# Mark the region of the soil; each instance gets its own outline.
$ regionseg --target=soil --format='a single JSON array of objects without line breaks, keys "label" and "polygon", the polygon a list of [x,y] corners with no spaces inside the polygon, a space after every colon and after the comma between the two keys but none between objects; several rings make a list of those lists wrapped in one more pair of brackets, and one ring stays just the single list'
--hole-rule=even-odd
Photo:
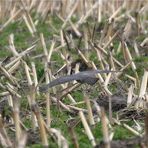
[{"label": "soil", "polygon": [[[122,140],[111,141],[110,145],[111,143],[111,148],[134,148],[138,146],[143,147],[144,147],[145,143],[146,142],[144,138],[137,137],[133,137],[135,138]],[[102,142],[99,143],[101,144],[99,144],[94,148],[105,148],[105,144]]]},{"label": "soil", "polygon": [[[126,100],[126,96],[124,94],[118,93],[117,94],[113,94],[111,97],[112,109],[112,111],[118,111],[126,107],[127,106],[126,103],[127,105]],[[99,95],[99,99],[98,97],[96,101],[97,101],[97,102],[100,106],[106,108],[104,109],[108,111],[109,109],[109,96],[107,95],[101,95],[100,97]]]}]

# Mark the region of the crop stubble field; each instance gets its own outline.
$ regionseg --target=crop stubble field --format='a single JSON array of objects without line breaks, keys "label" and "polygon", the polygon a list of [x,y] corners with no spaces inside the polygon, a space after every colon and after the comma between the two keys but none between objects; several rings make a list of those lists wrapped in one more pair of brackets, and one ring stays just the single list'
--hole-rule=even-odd
[{"label": "crop stubble field", "polygon": [[[101,0],[62,0],[55,1],[27,0],[13,0],[7,1],[1,0],[0,3],[0,143],[1,147],[16,147],[20,148],[27,147],[49,147],[53,148],[60,147],[65,148],[69,147],[80,148],[103,147],[107,148],[112,147],[124,148],[133,147],[148,147],[148,116],[147,112],[148,90],[147,86],[148,80],[148,2],[145,0],[138,1],[120,0],[105,1]],[[95,84],[91,86],[85,83],[78,83],[81,81],[72,81],[49,88],[47,92],[40,91],[40,88],[57,78],[87,70],[92,71],[97,69],[116,71],[107,73],[95,74],[98,80]]]}]

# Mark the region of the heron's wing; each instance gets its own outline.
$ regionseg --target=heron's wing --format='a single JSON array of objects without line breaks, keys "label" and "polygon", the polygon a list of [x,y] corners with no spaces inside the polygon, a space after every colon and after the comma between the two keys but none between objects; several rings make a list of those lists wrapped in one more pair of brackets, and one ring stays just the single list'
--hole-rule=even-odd
[{"label": "heron's wing", "polygon": [[105,70],[91,70],[87,71],[79,72],[83,75],[88,75],[92,77],[93,77],[98,73],[106,73],[115,72],[119,72],[119,71]]},{"label": "heron's wing", "polygon": [[80,80],[85,78],[86,79],[90,77],[91,78],[96,78],[96,74],[101,73],[107,73],[111,72],[115,72],[117,71],[105,70],[89,70],[91,71],[86,71],[80,72],[76,74],[72,75],[77,77],[74,79],[76,80]]},{"label": "heron's wing", "polygon": [[86,83],[92,85],[93,85],[97,82],[98,78],[96,75],[99,73],[107,73],[112,72],[116,72],[118,71],[104,70],[93,70],[89,71],[86,71],[80,72],[72,76],[76,79],[74,80],[76,80],[80,83]]},{"label": "heron's wing", "polygon": [[40,87],[39,89],[41,92],[45,92],[49,90],[47,89],[50,88],[54,86],[68,82],[75,80],[81,83],[93,84],[97,81],[96,74],[99,73],[104,73],[115,72],[117,71],[105,70],[90,70],[92,71],[87,71],[79,72],[79,73],[66,76],[61,77],[54,80],[50,82],[50,83]]},{"label": "heron's wing", "polygon": [[57,85],[63,84],[67,82],[69,82],[75,80],[76,80],[76,75],[75,77],[76,74],[72,75],[71,75],[60,77],[52,81],[48,84],[42,86],[38,89],[42,92],[45,92],[49,90],[47,89]]}]

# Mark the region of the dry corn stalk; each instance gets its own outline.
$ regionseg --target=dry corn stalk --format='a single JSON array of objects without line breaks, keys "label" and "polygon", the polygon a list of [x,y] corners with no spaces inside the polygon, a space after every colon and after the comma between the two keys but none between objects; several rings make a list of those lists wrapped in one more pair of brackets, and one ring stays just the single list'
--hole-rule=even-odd
[{"label": "dry corn stalk", "polygon": [[[50,70],[48,65],[50,62],[51,56],[54,48],[55,42],[53,41],[49,52],[48,53],[47,49],[43,33],[40,34],[41,42],[43,47],[45,59],[44,62],[45,62],[44,64],[45,78],[46,83],[47,85],[50,81],[49,74],[51,78],[52,73],[51,75],[51,70]],[[50,110],[51,102],[50,93],[48,92],[46,92],[46,107],[47,121],[47,126],[51,127],[50,126],[51,122],[51,115]]]},{"label": "dry corn stalk", "polygon": [[34,31],[31,25],[28,20],[26,15],[24,13],[23,18],[23,19],[28,29],[32,36],[34,36]]},{"label": "dry corn stalk", "polygon": [[70,105],[67,105],[68,107],[75,111],[78,111],[87,112],[87,110],[82,108]]},{"label": "dry corn stalk", "polygon": [[21,132],[22,132],[20,124],[19,109],[19,102],[17,97],[16,96],[12,96],[13,100],[13,118],[15,126],[16,134],[16,142],[18,143],[21,136]]},{"label": "dry corn stalk", "polygon": [[33,77],[35,88],[38,84],[38,80],[37,76],[36,67],[34,62],[32,62],[31,65],[32,67]]},{"label": "dry corn stalk", "polygon": [[9,39],[9,45],[10,49],[13,54],[13,55],[17,57],[19,55],[17,51],[16,50],[16,49],[14,45],[14,34],[10,34]]},{"label": "dry corn stalk", "polygon": [[109,40],[103,47],[103,49],[106,49],[112,42],[118,34],[118,30],[117,32],[115,32],[113,36],[109,38]]},{"label": "dry corn stalk", "polygon": [[128,90],[127,105],[128,108],[132,102],[133,93],[134,89],[134,86],[132,85],[131,84]]},{"label": "dry corn stalk", "polygon": [[[68,145],[68,143],[66,139],[61,133],[60,131],[54,128],[50,128],[48,131],[50,132],[57,143],[59,147],[66,148],[70,147]],[[54,135],[55,135],[55,136],[54,137]],[[55,137],[56,137],[56,138],[55,139]]]},{"label": "dry corn stalk", "polygon": [[98,11],[97,14],[97,19],[99,23],[101,22],[102,18],[102,0],[99,0],[98,10],[96,11]]},{"label": "dry corn stalk", "polygon": [[96,124],[95,123],[93,116],[91,105],[89,98],[85,95],[84,96],[84,100],[85,100],[88,111],[88,117],[89,123],[91,126]]},{"label": "dry corn stalk", "polygon": [[98,1],[96,2],[95,2],[93,6],[89,9],[85,15],[83,15],[77,23],[76,26],[79,27],[79,25],[80,25],[85,22],[86,19],[91,15],[92,11],[98,7],[99,3]]},{"label": "dry corn stalk", "polygon": [[72,111],[69,106],[68,108],[68,105],[66,105],[62,102],[56,98],[55,97],[51,97],[52,101],[57,104],[58,102],[61,107],[69,112],[73,112]]},{"label": "dry corn stalk", "polygon": [[[35,103],[35,86],[33,84],[30,74],[29,69],[30,69],[28,65],[27,66],[26,62],[22,62],[24,63],[24,66],[25,70],[28,83],[29,90],[30,90],[28,95],[27,96],[30,107],[33,106],[31,105]],[[33,112],[31,113],[32,117],[32,124],[34,130],[38,125],[37,124],[36,118]]]},{"label": "dry corn stalk", "polygon": [[146,93],[148,78],[148,71],[145,71],[142,79],[140,90],[138,99],[136,103],[135,104],[136,108],[147,108],[147,104],[146,106],[147,102],[147,91]]},{"label": "dry corn stalk", "polygon": [[39,127],[40,132],[40,136],[42,141],[43,146],[48,147],[48,142],[47,133],[46,133],[44,121],[42,115],[41,115],[39,107],[35,104],[32,104],[32,109],[33,111],[36,116]]},{"label": "dry corn stalk", "polygon": [[[100,51],[98,50],[96,49],[98,48],[94,48],[97,54],[98,60],[101,66],[101,69],[104,70],[105,70],[105,68],[103,62],[103,57]],[[107,74],[106,76],[106,73],[103,74],[106,79]],[[102,83],[104,80],[102,81],[101,79]],[[96,67],[96,66],[95,65],[95,67]]]},{"label": "dry corn stalk", "polygon": [[19,141],[16,146],[18,148],[25,148],[26,147],[27,135],[25,132],[22,132],[20,138],[19,136]]},{"label": "dry corn stalk", "polygon": [[73,7],[71,11],[67,17],[64,23],[61,28],[62,29],[64,29],[67,23],[71,18],[71,17],[76,9],[78,5],[78,0]]},{"label": "dry corn stalk", "polygon": [[17,56],[14,60],[10,61],[6,66],[5,64],[5,68],[10,68],[14,69],[12,68],[13,66],[14,65],[19,61],[21,60],[22,61],[24,60],[21,58],[33,50],[36,45],[34,43],[34,45],[30,47],[18,54],[19,53],[15,50],[16,51],[9,50],[16,56]]},{"label": "dry corn stalk", "polygon": [[12,15],[8,20],[9,21],[6,21],[0,29],[0,32],[2,32],[4,28],[5,28],[12,22],[15,17],[17,17],[17,15],[19,15],[22,10],[20,9],[16,11],[15,14]]},{"label": "dry corn stalk", "polygon": [[75,148],[79,148],[79,144],[77,138],[77,136],[74,130],[75,125],[72,124],[74,123],[67,122],[68,129],[70,133],[71,137],[73,143]]},{"label": "dry corn stalk", "polygon": [[12,147],[12,143],[7,134],[7,132],[4,126],[2,119],[2,115],[0,113],[0,142],[2,146],[7,147]]},{"label": "dry corn stalk", "polygon": [[41,33],[40,36],[41,41],[44,53],[46,60],[47,62],[48,53],[45,41],[43,33]]},{"label": "dry corn stalk", "polygon": [[101,108],[101,119],[102,125],[103,139],[105,148],[110,148],[110,142],[109,133],[107,125],[105,112],[103,108]]},{"label": "dry corn stalk", "polygon": [[18,69],[21,63],[22,62],[18,61],[8,70],[8,73],[12,74],[16,69]]},{"label": "dry corn stalk", "polygon": [[121,5],[109,18],[109,22],[113,21],[112,20],[112,19],[116,19],[115,18],[121,11],[125,6],[126,5]]},{"label": "dry corn stalk", "polygon": [[[51,101],[50,98],[50,94],[47,90],[46,95],[46,106],[47,120],[47,126],[51,127],[50,126],[51,120],[51,116],[50,113],[51,115],[50,110]],[[46,84],[48,84],[50,82],[49,79],[48,64],[49,63],[45,63],[45,76]]]},{"label": "dry corn stalk", "polygon": [[76,103],[76,102],[72,96],[70,95],[70,91],[71,92],[81,85],[82,84],[76,83],[78,84],[75,84],[72,86],[65,89],[62,89],[64,90],[60,93],[59,100],[60,100],[67,95],[69,96],[67,97],[72,97],[74,101],[71,102],[75,103]]},{"label": "dry corn stalk", "polygon": [[0,69],[7,79],[11,81],[10,82],[14,85],[18,86],[19,88],[19,86],[18,82],[17,82],[15,77],[10,74],[5,68],[6,67],[3,67],[0,63]]},{"label": "dry corn stalk", "polygon": [[69,22],[73,30],[79,38],[80,37],[82,36],[82,35],[80,31],[78,29],[72,22],[70,19]]},{"label": "dry corn stalk", "polygon": [[55,42],[56,41],[52,41],[50,49],[48,55],[48,59],[47,57],[49,63],[51,61],[51,57],[54,50]]},{"label": "dry corn stalk", "polygon": [[148,78],[148,71],[145,71],[143,76],[141,85],[140,89],[139,98],[143,97],[146,93],[147,86]]},{"label": "dry corn stalk", "polygon": [[138,47],[136,42],[134,40],[134,46],[135,52],[138,58],[139,56],[140,58],[140,55]]},{"label": "dry corn stalk", "polygon": [[142,137],[142,134],[141,134],[135,130],[131,127],[126,124],[123,124],[123,128],[124,127],[130,131],[132,133],[137,136],[138,136]]},{"label": "dry corn stalk", "polygon": [[92,146],[96,146],[96,143],[93,135],[90,129],[90,127],[89,127],[83,112],[81,111],[79,111],[79,115],[83,124],[85,131],[92,145]]},{"label": "dry corn stalk", "polygon": [[134,62],[133,63],[133,59],[127,45],[124,41],[122,44],[123,44],[123,48],[122,46],[124,57],[127,64],[128,62],[132,61],[131,64],[131,66],[134,72],[136,70],[136,66]]}]

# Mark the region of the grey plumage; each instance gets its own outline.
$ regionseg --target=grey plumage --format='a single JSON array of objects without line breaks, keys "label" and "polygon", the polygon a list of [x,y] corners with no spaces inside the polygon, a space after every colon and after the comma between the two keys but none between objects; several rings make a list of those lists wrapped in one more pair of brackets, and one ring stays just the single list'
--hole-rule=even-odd
[{"label": "grey plumage", "polygon": [[112,72],[116,72],[118,71],[104,70],[92,70],[88,71],[85,71],[74,74],[61,77],[58,78],[52,81],[48,84],[42,86],[38,89],[42,92],[47,92],[49,88],[50,88],[57,85],[72,81],[76,80],[77,82],[82,83],[86,83],[90,85],[93,85],[97,82],[98,78],[96,76],[97,73],[107,73]]}]

